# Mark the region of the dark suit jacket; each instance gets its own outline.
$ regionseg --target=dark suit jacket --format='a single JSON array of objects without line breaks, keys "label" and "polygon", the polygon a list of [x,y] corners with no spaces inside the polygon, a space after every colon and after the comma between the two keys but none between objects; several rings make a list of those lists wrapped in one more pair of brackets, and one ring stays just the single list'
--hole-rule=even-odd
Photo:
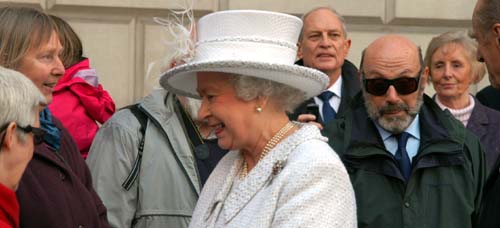
[{"label": "dark suit jacket", "polygon": [[500,216],[498,216],[498,208],[500,208],[500,194],[498,194],[500,191],[500,160],[497,160],[496,164],[492,170],[483,189],[483,195],[481,208],[479,218],[479,227],[500,227]]},{"label": "dark suit jacket", "polygon": [[[358,76],[358,70],[355,65],[348,61],[349,60],[344,60],[344,64],[342,66],[342,73],[341,73],[343,84],[342,82],[341,97],[341,101],[338,109],[337,116],[343,115],[343,114],[348,107],[348,104],[353,97],[360,91],[360,82]],[[301,114],[307,113],[306,110],[307,105],[311,103],[315,103],[313,98],[312,98],[299,105],[294,111],[294,112],[288,115],[291,120],[297,120],[297,117]],[[302,59],[295,63],[302,66],[303,64]],[[320,118],[317,122],[324,124]]]},{"label": "dark suit jacket", "polygon": [[491,86],[488,86],[483,89],[476,94],[476,98],[484,105],[490,108],[500,111],[500,98],[499,100],[500,94],[500,89],[496,89]]},{"label": "dark suit jacket", "polygon": [[480,108],[475,108],[471,114],[479,117],[474,117],[475,121],[471,123],[472,115],[467,128],[471,125],[477,126],[481,125],[487,127],[481,128],[478,127],[479,133],[473,132],[480,137],[486,152],[486,162],[490,167],[493,163],[493,167],[489,168],[489,176],[483,190],[483,197],[479,219],[479,227],[500,227],[500,216],[498,216],[498,208],[500,208],[500,160],[498,155],[500,150],[500,125],[499,112],[496,112],[484,106],[479,106]]},{"label": "dark suit jacket", "polygon": [[487,107],[483,105],[476,99],[474,108],[468,121],[467,128],[472,132],[479,138],[485,152],[486,165],[488,173],[490,172],[493,166],[497,160],[500,154],[500,112]]}]

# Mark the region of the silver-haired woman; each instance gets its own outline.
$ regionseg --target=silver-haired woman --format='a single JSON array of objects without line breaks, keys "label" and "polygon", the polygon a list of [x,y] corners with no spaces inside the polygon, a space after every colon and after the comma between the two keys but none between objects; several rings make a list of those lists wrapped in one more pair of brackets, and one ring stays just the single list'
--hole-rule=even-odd
[{"label": "silver-haired woman", "polygon": [[0,227],[19,227],[19,205],[15,193],[22,175],[33,155],[34,145],[41,143],[44,131],[39,128],[40,124],[38,117],[40,108],[46,105],[45,98],[31,81],[19,72],[0,67],[0,174],[0,211]]},{"label": "silver-haired woman", "polygon": [[313,125],[290,122],[286,114],[302,101],[320,93],[328,84],[327,76],[318,71],[293,64],[296,54],[296,43],[302,23],[298,18],[284,14],[270,12],[245,10],[241,11],[224,11],[210,14],[200,19],[198,26],[198,40],[192,61],[167,71],[159,81],[167,89],[186,96],[201,97],[202,101],[199,117],[213,127],[220,147],[231,150],[220,162],[206,183],[196,207],[190,227],[356,227],[356,214],[354,194],[348,175],[338,156],[327,144],[317,127]]},{"label": "silver-haired woman", "polygon": [[488,172],[490,171],[498,158],[500,154],[500,140],[500,112],[489,108],[481,104],[474,96],[470,94],[469,87],[473,84],[477,84],[484,76],[486,70],[484,64],[476,60],[477,43],[464,32],[460,31],[455,32],[447,32],[433,38],[429,44],[426,52],[425,61],[426,65],[429,69],[429,75],[434,88],[436,92],[434,99],[441,108],[449,110],[454,117],[463,123],[465,127],[478,136],[485,152],[485,158]]}]

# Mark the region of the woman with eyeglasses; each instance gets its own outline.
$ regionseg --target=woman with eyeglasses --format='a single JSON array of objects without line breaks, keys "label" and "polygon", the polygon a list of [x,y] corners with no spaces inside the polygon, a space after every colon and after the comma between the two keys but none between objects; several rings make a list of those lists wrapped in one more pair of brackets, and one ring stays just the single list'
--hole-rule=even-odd
[{"label": "woman with eyeglasses", "polygon": [[28,163],[32,159],[34,144],[39,142],[39,137],[43,135],[43,130],[38,128],[39,124],[38,115],[40,107],[45,105],[45,99],[31,81],[18,72],[0,67],[0,227],[19,227],[19,206],[14,192]]},{"label": "woman with eyeglasses", "polygon": [[[45,132],[43,143],[35,147],[32,161],[28,165],[16,192],[21,210],[20,222],[22,227],[109,227],[106,215],[106,209],[93,188],[89,170],[80,154],[76,145],[68,132],[57,119],[52,116],[48,108],[44,108],[39,114],[40,126]],[[35,9],[18,7],[5,7],[0,9],[0,65],[19,71],[32,81],[39,90],[45,97],[47,104],[51,102],[54,88],[58,81],[65,72],[64,67],[59,57],[62,51],[62,47],[58,37],[56,26],[52,19],[47,15]]]},{"label": "woman with eyeglasses", "polygon": [[481,143],[485,152],[485,158],[488,172],[489,172],[500,154],[500,113],[483,105],[470,93],[469,89],[470,85],[477,84],[483,77],[485,73],[485,69],[484,64],[476,60],[477,43],[464,32],[459,31],[457,32],[448,32],[435,37],[430,42],[425,55],[425,63],[429,70],[429,76],[436,92],[434,100],[443,110],[447,110],[467,128],[480,138]]}]

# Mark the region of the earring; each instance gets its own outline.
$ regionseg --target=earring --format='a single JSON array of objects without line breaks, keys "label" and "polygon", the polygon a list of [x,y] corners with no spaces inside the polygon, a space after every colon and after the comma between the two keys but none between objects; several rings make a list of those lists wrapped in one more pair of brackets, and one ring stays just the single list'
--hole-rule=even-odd
[{"label": "earring", "polygon": [[262,108],[261,107],[257,107],[256,110],[256,111],[260,113],[261,111],[262,113]]}]

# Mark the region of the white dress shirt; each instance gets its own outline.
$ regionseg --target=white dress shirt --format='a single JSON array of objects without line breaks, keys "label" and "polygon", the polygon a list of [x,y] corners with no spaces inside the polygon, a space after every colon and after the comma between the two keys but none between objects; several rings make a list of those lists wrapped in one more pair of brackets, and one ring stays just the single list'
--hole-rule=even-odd
[{"label": "white dress shirt", "polygon": [[[334,93],[335,95],[330,98],[330,104],[337,114],[340,105],[341,99],[342,80],[342,76],[340,75],[336,82],[330,87],[326,90],[328,90]],[[321,118],[322,120],[323,118],[323,114],[321,110],[322,110],[323,106],[323,101],[319,98],[314,96],[314,100],[316,104],[318,104],[319,111]]]}]

